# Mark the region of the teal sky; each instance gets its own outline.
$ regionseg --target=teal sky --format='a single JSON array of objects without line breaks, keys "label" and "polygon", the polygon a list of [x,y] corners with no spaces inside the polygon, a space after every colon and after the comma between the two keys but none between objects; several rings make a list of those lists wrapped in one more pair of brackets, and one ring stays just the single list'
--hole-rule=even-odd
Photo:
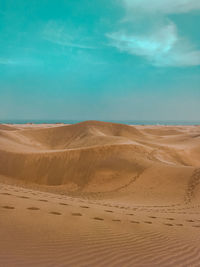
[{"label": "teal sky", "polygon": [[200,33],[199,29],[200,13],[200,0],[68,0],[0,0],[0,119],[31,119],[85,120],[89,119],[106,120],[181,120],[194,121],[200,119]]}]

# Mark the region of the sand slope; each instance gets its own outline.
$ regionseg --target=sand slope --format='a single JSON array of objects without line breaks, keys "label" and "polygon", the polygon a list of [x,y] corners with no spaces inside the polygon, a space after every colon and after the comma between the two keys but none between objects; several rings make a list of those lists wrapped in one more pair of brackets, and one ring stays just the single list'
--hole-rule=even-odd
[{"label": "sand slope", "polygon": [[0,125],[0,266],[199,266],[200,258],[199,234],[200,228],[200,126],[131,126],[120,124],[92,121],[88,121],[72,125]]}]

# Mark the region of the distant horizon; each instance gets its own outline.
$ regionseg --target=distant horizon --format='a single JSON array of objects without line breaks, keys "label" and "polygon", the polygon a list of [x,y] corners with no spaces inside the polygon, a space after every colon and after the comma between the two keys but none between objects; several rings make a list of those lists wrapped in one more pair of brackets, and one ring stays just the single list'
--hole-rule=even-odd
[{"label": "distant horizon", "polygon": [[116,119],[111,120],[89,119],[76,120],[58,119],[51,119],[53,120],[45,119],[38,119],[40,120],[34,119],[12,119],[4,120],[0,119],[0,124],[73,124],[88,121],[100,121],[105,122],[118,123],[132,125],[169,125],[167,126],[174,125],[200,125],[200,120],[191,121],[177,120],[114,120]]}]

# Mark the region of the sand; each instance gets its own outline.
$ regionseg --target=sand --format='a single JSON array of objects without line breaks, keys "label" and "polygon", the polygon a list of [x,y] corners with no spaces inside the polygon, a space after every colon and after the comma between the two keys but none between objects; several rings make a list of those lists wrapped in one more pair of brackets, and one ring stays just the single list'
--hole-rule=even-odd
[{"label": "sand", "polygon": [[200,130],[200,126],[130,126],[126,125],[93,121],[88,121],[72,125],[57,124],[53,125],[48,124],[38,125],[0,125],[0,266],[200,266]]}]

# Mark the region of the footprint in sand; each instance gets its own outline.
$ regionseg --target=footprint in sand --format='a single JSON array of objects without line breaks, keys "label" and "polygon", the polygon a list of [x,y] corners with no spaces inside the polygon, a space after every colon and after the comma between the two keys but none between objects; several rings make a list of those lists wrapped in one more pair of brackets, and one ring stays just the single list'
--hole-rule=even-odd
[{"label": "footprint in sand", "polygon": [[196,222],[193,220],[186,220],[186,222]]},{"label": "footprint in sand", "polygon": [[173,226],[173,224],[165,223],[164,224],[164,225],[169,226]]},{"label": "footprint in sand", "polygon": [[125,214],[129,216],[134,216],[134,214],[130,213],[132,214]]},{"label": "footprint in sand", "polygon": [[97,220],[103,221],[104,219],[99,217],[95,217],[92,219]]},{"label": "footprint in sand", "polygon": [[148,224],[152,224],[152,222],[150,221],[144,221],[144,223]]},{"label": "footprint in sand", "polygon": [[31,210],[41,210],[39,208],[35,207],[29,207],[26,209]]},{"label": "footprint in sand", "polygon": [[166,218],[164,219],[171,220],[176,220],[173,218]]},{"label": "footprint in sand", "polygon": [[105,210],[105,212],[112,213],[114,212],[111,210]]},{"label": "footprint in sand", "polygon": [[122,221],[118,219],[114,219],[112,221],[116,222],[120,222]]},{"label": "footprint in sand", "polygon": [[64,203],[59,203],[59,205],[69,206],[68,205],[70,204]]},{"label": "footprint in sand", "polygon": [[9,193],[3,193],[5,192],[1,193],[0,194],[5,195],[12,195]]},{"label": "footprint in sand", "polygon": [[200,225],[193,225],[193,227],[200,228]]},{"label": "footprint in sand", "polygon": [[38,201],[45,202],[49,202],[47,200],[43,199],[38,199]]},{"label": "footprint in sand", "polygon": [[53,212],[49,212],[50,214],[57,215],[63,215],[59,212],[51,211]]},{"label": "footprint in sand", "polygon": [[28,199],[30,198],[26,196],[18,196],[19,198]]},{"label": "footprint in sand", "polygon": [[86,206],[79,206],[82,208],[88,209],[90,207]]},{"label": "footprint in sand", "polygon": [[149,218],[156,219],[158,217],[152,216],[148,216]]},{"label": "footprint in sand", "polygon": [[135,221],[129,221],[132,223],[139,224],[141,222]]},{"label": "footprint in sand", "polygon": [[176,226],[183,226],[183,224],[176,224]]},{"label": "footprint in sand", "polygon": [[16,209],[12,206],[2,206],[2,208],[7,209]]},{"label": "footprint in sand", "polygon": [[82,214],[80,213],[72,213],[72,216],[82,216]]}]

